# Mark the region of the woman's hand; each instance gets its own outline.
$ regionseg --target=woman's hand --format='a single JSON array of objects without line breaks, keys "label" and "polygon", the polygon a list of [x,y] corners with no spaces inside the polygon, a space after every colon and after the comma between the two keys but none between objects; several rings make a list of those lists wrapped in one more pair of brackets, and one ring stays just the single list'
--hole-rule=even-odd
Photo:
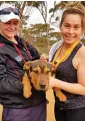
[{"label": "woman's hand", "polygon": [[46,62],[48,62],[48,57],[44,54],[43,53],[40,57],[40,60],[42,60]]},{"label": "woman's hand", "polygon": [[49,83],[49,88],[55,88],[53,87],[59,88],[57,87],[56,87],[57,79],[52,76],[50,76]]}]

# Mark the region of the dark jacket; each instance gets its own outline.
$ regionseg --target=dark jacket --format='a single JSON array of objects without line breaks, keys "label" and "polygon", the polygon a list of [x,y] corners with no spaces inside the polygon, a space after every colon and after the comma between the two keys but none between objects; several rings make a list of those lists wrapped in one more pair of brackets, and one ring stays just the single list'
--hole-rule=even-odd
[{"label": "dark jacket", "polygon": [[[21,108],[30,107],[39,104],[44,101],[45,101],[45,93],[41,91],[36,91],[33,87],[32,90],[32,94],[30,98],[24,98],[23,93],[23,87],[22,83],[21,83],[24,71],[23,72],[23,67],[24,63],[23,60],[19,54],[14,47],[14,46],[13,42],[10,41],[5,38],[1,35],[0,36],[0,103],[3,105],[7,107],[17,108]],[[15,37],[18,43],[18,45],[16,45],[22,54],[26,61],[32,60],[39,59],[40,56],[39,55],[36,49],[31,45],[27,44],[27,48],[28,48],[33,58],[31,59],[27,52],[26,48],[24,46],[23,42],[24,42],[21,38],[17,37]]]}]

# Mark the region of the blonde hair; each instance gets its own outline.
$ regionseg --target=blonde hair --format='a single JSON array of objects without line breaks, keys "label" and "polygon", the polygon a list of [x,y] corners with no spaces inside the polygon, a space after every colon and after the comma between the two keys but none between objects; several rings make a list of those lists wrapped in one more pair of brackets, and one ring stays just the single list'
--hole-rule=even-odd
[{"label": "blonde hair", "polygon": [[63,22],[65,18],[68,14],[77,14],[81,16],[81,23],[83,31],[84,31],[85,27],[85,7],[81,4],[79,2],[75,2],[75,3],[68,4],[66,7],[66,9],[63,13],[60,24],[60,28],[61,27]]}]

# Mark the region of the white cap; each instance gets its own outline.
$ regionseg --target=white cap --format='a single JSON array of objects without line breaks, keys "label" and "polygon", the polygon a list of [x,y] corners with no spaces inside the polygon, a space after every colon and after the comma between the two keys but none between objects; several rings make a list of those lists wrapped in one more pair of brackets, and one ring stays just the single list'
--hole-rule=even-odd
[{"label": "white cap", "polygon": [[[10,14],[4,14],[0,15],[0,21],[2,21],[4,23],[12,19],[15,19],[20,20],[20,19],[19,15],[14,14],[12,11]],[[16,9],[15,6],[14,6],[10,4],[5,3],[0,6],[0,11],[6,8],[11,8]]]}]

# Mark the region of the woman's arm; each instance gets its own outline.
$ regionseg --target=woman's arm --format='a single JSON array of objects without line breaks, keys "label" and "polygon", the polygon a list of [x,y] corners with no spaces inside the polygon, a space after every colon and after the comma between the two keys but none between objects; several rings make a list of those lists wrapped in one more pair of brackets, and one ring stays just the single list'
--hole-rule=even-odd
[{"label": "woman's arm", "polygon": [[4,54],[0,54],[0,93],[5,93],[3,94],[8,93],[16,93],[14,94],[19,93],[21,93],[22,95],[23,91],[23,86],[21,82],[21,80],[16,79],[18,78],[13,78],[13,76],[7,72],[6,64],[6,62],[7,64],[6,59],[3,55]]},{"label": "woman's arm", "polygon": [[55,77],[50,77],[50,81],[49,79],[50,84],[49,82],[50,87],[56,87],[66,91],[70,93],[76,94],[85,95],[85,87],[78,83],[68,83],[58,79],[53,78]]},{"label": "woman's arm", "polygon": [[51,87],[56,87],[66,91],[70,93],[76,94],[85,95],[85,47],[83,47],[85,46],[81,47],[78,53],[78,55],[79,59],[77,60],[79,60],[77,70],[77,77],[78,83],[72,83],[64,82],[63,80],[55,79],[54,77],[50,77],[50,83],[49,83]]}]

